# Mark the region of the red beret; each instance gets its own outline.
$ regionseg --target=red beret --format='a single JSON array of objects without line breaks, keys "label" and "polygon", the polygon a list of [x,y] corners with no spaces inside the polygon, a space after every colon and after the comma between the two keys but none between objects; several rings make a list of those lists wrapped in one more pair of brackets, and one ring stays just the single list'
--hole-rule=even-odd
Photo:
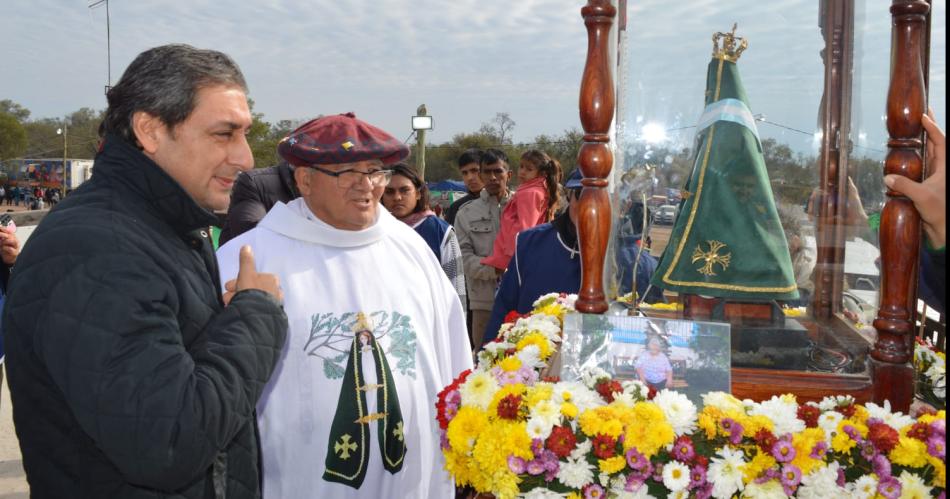
[{"label": "red beret", "polygon": [[388,165],[401,161],[409,155],[409,147],[382,130],[356,118],[353,112],[314,119],[302,125],[280,141],[277,148],[279,155],[289,163],[295,166],[341,164],[377,159]]}]

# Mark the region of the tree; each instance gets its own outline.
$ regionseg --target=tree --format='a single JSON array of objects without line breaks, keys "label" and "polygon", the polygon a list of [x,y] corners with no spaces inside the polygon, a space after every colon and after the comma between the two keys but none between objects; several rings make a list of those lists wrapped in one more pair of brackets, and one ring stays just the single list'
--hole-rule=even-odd
[{"label": "tree", "polygon": [[0,100],[0,114],[7,114],[12,115],[15,119],[22,124],[28,120],[31,113],[29,110],[14,102],[8,99]]},{"label": "tree", "polygon": [[512,139],[511,134],[516,124],[507,112],[498,112],[491,121],[482,124],[478,133],[482,135],[495,137],[497,140],[496,144],[501,145],[508,145],[512,143]]},{"label": "tree", "polygon": [[6,113],[0,113],[0,161],[18,157],[26,150],[27,144],[27,136],[23,127],[13,115]]}]

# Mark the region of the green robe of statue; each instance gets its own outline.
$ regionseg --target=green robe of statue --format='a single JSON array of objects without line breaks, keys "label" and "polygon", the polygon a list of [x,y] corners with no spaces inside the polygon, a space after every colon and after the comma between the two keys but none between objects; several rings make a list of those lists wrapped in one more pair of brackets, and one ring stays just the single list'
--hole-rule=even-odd
[{"label": "green robe of statue", "polygon": [[798,294],[787,244],[777,212],[756,128],[738,72],[736,63],[728,57],[714,57],[710,63],[707,76],[706,107],[697,128],[697,149],[694,166],[687,181],[683,200],[666,249],[651,282],[655,286],[676,292],[743,300],[786,300],[798,298]]}]

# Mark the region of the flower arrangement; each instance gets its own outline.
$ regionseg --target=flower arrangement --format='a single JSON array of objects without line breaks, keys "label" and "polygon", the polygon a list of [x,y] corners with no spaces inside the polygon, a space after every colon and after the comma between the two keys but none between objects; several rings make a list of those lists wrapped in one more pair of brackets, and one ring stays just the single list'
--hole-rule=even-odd
[{"label": "flower arrangement", "polygon": [[937,408],[946,408],[946,382],[945,353],[936,349],[930,342],[917,338],[914,354],[914,362],[917,379],[917,388],[918,396],[925,402]]},{"label": "flower arrangement", "polygon": [[573,296],[547,295],[540,298],[531,313],[503,325],[498,338],[480,353],[476,369],[463,373],[439,394],[437,406],[445,465],[458,483],[499,498],[582,498],[713,497],[718,499],[736,497],[945,497],[945,411],[930,413],[914,418],[874,404],[859,405],[849,396],[828,397],[819,403],[800,403],[790,394],[758,403],[721,392],[705,393],[701,411],[683,394],[668,390],[656,392],[640,382],[615,380],[601,370],[587,370],[580,381],[563,381],[543,376],[548,361],[557,353],[564,312],[572,308]]}]

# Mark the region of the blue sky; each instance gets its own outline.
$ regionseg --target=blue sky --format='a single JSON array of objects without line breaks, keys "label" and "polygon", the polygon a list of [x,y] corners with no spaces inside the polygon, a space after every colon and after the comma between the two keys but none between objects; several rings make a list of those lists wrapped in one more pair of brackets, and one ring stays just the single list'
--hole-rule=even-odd
[{"label": "blue sky", "polygon": [[[256,107],[270,121],[351,111],[402,138],[410,133],[409,119],[419,104],[425,103],[436,124],[429,140],[442,143],[456,133],[475,130],[498,112],[508,112],[515,121],[514,140],[526,141],[541,133],[555,134],[578,125],[577,96],[586,47],[586,33],[579,12],[583,0],[387,0],[313,1],[259,0],[252,2],[201,0],[182,2],[147,0],[110,0],[112,81],[116,81],[133,57],[148,47],[177,41],[230,53],[244,70]],[[630,0],[626,107],[618,122],[629,141],[637,139],[648,122],[669,128],[692,125],[700,113],[711,32],[730,28],[733,20],[752,44],[739,63],[754,113],[763,113],[768,120],[808,132],[815,129],[821,84],[820,37],[817,26],[817,0],[682,1]],[[82,107],[103,108],[107,73],[105,8],[87,9],[92,0],[4,0],[0,6],[0,69],[0,99],[9,98],[32,110],[34,117],[58,117]],[[884,149],[883,106],[886,92],[890,29],[887,0],[867,0],[859,9],[855,140],[870,151]],[[945,108],[945,42],[933,53],[932,102],[939,111]],[[808,152],[813,138],[763,123],[759,131]],[[945,39],[945,1],[937,0],[934,40]],[[671,133],[669,140],[676,142],[684,138]]]}]

